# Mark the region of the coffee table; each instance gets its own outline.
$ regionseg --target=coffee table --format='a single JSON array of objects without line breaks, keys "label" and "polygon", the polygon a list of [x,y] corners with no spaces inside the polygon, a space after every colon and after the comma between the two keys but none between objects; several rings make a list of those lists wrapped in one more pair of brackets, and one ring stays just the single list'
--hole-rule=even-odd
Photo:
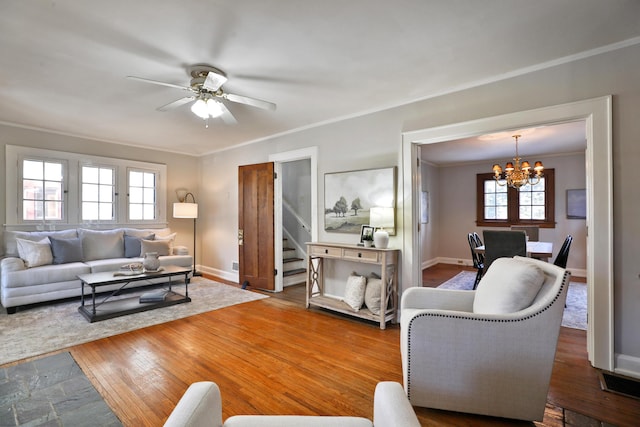
[{"label": "coffee table", "polygon": [[[81,305],[77,310],[90,322],[99,321],[130,314],[192,301],[188,294],[189,274],[193,271],[189,268],[169,265],[164,267],[159,272],[146,272],[135,275],[118,275],[119,272],[105,272],[82,274],[77,276],[81,283]],[[141,303],[139,296],[112,300],[114,296],[121,292],[125,287],[131,283],[158,278],[168,278],[168,290],[165,298],[161,301]],[[116,285],[117,283],[122,285],[98,302],[95,295],[100,292],[100,288],[109,285]],[[184,284],[185,290],[184,295],[172,291],[173,279],[184,275]],[[91,305],[85,305],[85,286],[91,287]]]}]

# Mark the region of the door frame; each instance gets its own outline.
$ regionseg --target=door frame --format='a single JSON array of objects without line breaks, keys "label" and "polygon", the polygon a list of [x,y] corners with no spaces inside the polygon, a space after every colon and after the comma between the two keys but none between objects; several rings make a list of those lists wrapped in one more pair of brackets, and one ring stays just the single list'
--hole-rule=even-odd
[{"label": "door frame", "polygon": [[419,208],[419,190],[420,168],[417,161],[419,145],[442,142],[510,129],[533,127],[547,124],[579,120],[585,120],[587,145],[585,156],[586,166],[587,208],[587,267],[588,309],[587,345],[588,359],[594,367],[611,371],[615,370],[613,283],[613,247],[612,132],[612,96],[606,96],[592,99],[508,114],[404,133],[402,139],[401,161],[403,173],[403,220],[404,224],[403,265],[403,284],[420,283],[421,271],[421,251],[418,228]]},{"label": "door frame", "polygon": [[278,177],[275,181],[274,188],[274,241],[275,267],[277,271],[275,282],[275,292],[280,292],[284,290],[283,280],[283,263],[282,256],[278,256],[277,254],[282,254],[283,227],[282,226],[282,183],[282,164],[288,162],[307,159],[310,159],[310,178],[311,192],[310,196],[311,206],[311,231],[312,241],[316,242],[318,239],[318,187],[317,170],[318,146],[311,147],[273,154],[269,155],[269,161],[274,163],[274,170]]}]

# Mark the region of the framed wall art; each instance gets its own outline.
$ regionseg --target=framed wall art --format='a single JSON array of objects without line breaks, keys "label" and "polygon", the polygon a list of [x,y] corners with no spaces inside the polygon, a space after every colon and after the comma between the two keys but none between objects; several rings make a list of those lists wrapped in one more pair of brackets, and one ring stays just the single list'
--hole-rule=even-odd
[{"label": "framed wall art", "polygon": [[330,232],[360,234],[362,225],[370,225],[370,208],[392,208],[393,216],[390,223],[391,227],[385,226],[385,230],[391,235],[395,235],[395,224],[396,166],[387,168],[359,170],[343,172],[329,173],[325,174],[324,190],[325,194],[324,205],[324,230]]},{"label": "framed wall art", "polygon": [[586,189],[570,189],[566,191],[567,215],[567,219],[586,219]]}]

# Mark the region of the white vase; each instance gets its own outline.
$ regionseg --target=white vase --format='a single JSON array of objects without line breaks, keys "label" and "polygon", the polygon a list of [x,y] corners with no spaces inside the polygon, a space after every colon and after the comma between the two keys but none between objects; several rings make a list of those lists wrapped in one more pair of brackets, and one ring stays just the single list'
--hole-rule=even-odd
[{"label": "white vase", "polygon": [[160,268],[160,263],[157,252],[148,252],[150,253],[145,253],[145,255],[143,261],[143,265],[145,269],[145,270],[152,271],[156,271]]},{"label": "white vase", "polygon": [[386,249],[388,246],[389,240],[389,236],[388,232],[381,228],[374,232],[374,244],[376,248],[382,249]]}]

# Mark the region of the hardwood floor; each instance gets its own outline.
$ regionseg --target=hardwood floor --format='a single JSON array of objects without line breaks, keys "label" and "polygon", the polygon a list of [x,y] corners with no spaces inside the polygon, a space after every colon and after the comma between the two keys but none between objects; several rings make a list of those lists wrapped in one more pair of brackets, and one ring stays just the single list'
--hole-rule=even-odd
[{"label": "hardwood floor", "polygon": [[[221,387],[223,400],[223,419],[235,414],[306,414],[372,416],[374,387],[378,381],[389,380],[402,382],[398,325],[392,325],[383,331],[375,324],[316,309],[306,310],[303,305],[304,287],[294,287],[280,294],[269,294],[272,298],[238,305],[80,345],[68,349],[125,426],[161,426],[189,384],[201,380],[213,380]],[[584,331],[562,328],[549,395],[549,406],[542,426],[562,426],[562,407],[619,426],[637,425],[640,415],[640,401],[600,390],[596,372],[586,361],[586,335]],[[415,409],[423,426],[531,426],[535,424],[420,408]],[[452,273],[442,270],[443,277]]]}]

